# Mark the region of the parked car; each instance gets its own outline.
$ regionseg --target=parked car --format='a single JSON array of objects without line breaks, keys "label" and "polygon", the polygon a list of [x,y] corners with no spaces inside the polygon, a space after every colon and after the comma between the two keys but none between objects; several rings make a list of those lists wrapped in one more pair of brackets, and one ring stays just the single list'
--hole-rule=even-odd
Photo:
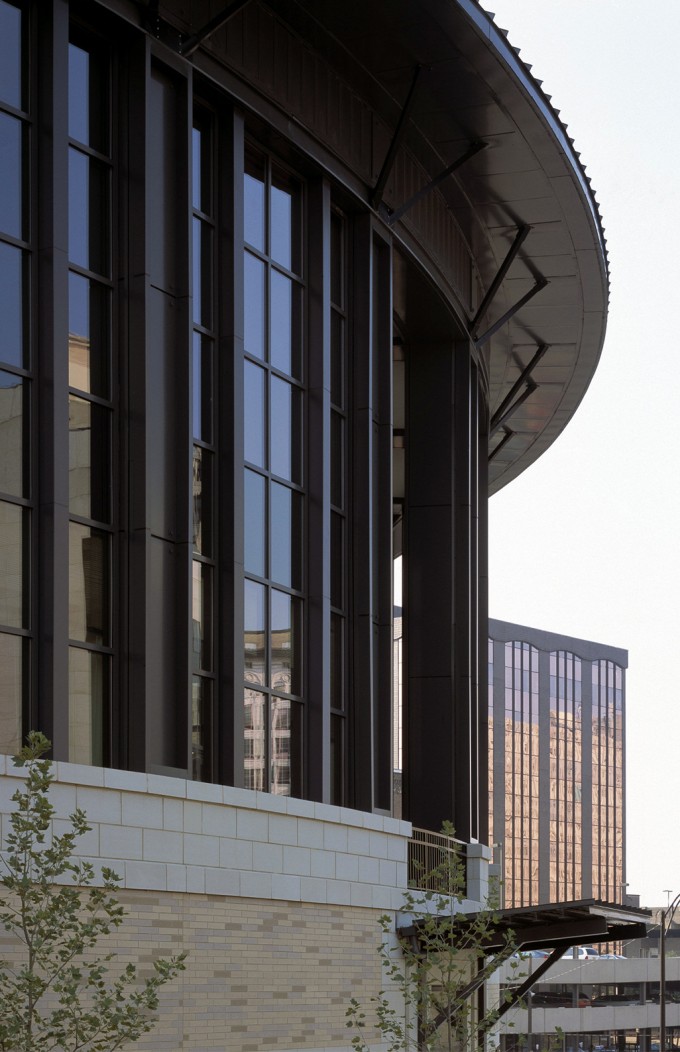
[{"label": "parked car", "polygon": [[549,952],[541,949],[534,949],[530,950],[520,950],[513,953],[512,958],[516,959],[539,958],[545,958],[549,956]]},{"label": "parked car", "polygon": [[562,954],[562,957],[567,959],[576,957],[579,960],[587,960],[601,957],[596,948],[592,946],[577,946],[575,947],[571,947]]}]

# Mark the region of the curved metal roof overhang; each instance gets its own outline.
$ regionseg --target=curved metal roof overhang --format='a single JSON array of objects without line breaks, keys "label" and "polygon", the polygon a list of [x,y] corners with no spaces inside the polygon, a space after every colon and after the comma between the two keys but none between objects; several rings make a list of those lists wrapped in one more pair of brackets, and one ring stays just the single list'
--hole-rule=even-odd
[{"label": "curved metal roof overhang", "polygon": [[[269,0],[269,6],[302,31],[367,101],[393,134],[411,96],[402,142],[433,180],[479,140],[486,145],[437,186],[471,250],[479,286],[478,302],[491,287],[520,229],[529,230],[485,314],[475,321],[476,302],[463,320],[480,337],[538,285],[546,284],[479,349],[488,379],[490,408],[496,430],[490,441],[490,493],[497,491],[542,454],[570,421],[593,376],[604,340],[608,298],[606,248],[596,200],[565,126],[505,35],[475,0],[342,0]],[[407,213],[393,227],[396,237],[413,244]],[[384,197],[394,212],[403,202],[389,199],[389,182]],[[534,368],[525,371],[539,351]]]}]

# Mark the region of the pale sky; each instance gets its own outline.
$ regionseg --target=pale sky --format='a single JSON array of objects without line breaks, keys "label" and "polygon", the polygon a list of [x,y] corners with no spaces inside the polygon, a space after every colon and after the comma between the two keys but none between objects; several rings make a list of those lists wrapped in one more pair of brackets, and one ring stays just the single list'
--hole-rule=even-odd
[{"label": "pale sky", "polygon": [[549,0],[490,0],[486,5],[552,97],[586,166],[601,207],[610,256],[611,300],[606,342],[598,371],[574,419],[548,452],[490,502],[490,616],[602,642],[629,650],[627,687],[627,891],[640,894],[642,906],[666,904],[665,888],[680,893],[680,528],[680,340],[672,322],[680,296],[680,0]]}]

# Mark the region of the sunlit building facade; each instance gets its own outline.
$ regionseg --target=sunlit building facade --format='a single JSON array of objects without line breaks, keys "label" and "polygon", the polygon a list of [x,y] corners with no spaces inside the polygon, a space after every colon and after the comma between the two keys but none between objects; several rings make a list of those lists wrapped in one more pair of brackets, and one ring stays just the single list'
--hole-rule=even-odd
[{"label": "sunlit building facade", "polygon": [[609,902],[622,902],[625,879],[625,673],[629,655],[623,650],[491,619],[489,646],[489,806],[490,840],[496,844],[496,859],[502,870],[505,905],[516,906],[593,897]]}]

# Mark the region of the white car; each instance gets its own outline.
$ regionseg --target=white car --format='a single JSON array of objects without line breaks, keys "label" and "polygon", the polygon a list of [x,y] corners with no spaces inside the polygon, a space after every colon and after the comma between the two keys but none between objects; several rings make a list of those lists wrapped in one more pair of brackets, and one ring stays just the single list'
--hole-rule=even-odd
[{"label": "white car", "polygon": [[567,949],[562,955],[562,957],[567,959],[576,957],[579,960],[587,960],[601,957],[599,953],[593,946],[578,946]]}]

